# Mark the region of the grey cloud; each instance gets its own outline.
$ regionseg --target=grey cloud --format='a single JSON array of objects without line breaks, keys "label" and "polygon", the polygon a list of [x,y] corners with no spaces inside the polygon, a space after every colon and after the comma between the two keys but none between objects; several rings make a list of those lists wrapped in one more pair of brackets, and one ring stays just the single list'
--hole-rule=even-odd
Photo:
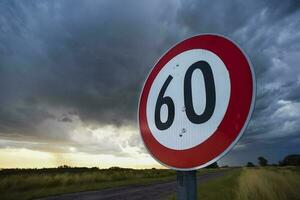
[{"label": "grey cloud", "polygon": [[[158,20],[163,12],[160,9],[161,3],[148,4],[135,1],[128,1],[125,9],[121,2],[99,1],[44,1],[34,2],[7,1],[1,3],[1,28],[0,37],[3,42],[1,46],[1,107],[0,112],[2,132],[12,132],[8,129],[13,126],[18,132],[22,132],[28,125],[28,134],[37,132],[37,136],[40,130],[34,130],[34,126],[51,116],[46,114],[49,107],[61,108],[74,111],[86,124],[111,124],[120,125],[126,123],[135,123],[139,91],[146,75],[159,53],[155,49],[159,49],[164,42],[164,28]],[[18,109],[23,109],[19,113]]]},{"label": "grey cloud", "polygon": [[68,117],[64,117],[60,120],[63,122],[72,122],[72,119]]}]

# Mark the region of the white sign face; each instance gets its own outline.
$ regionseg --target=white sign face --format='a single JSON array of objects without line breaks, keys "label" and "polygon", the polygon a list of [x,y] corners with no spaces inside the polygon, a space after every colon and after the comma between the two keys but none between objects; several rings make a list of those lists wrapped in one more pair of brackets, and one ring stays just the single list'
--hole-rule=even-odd
[{"label": "white sign face", "polygon": [[146,109],[147,122],[154,137],[160,144],[168,148],[176,150],[183,150],[192,148],[202,143],[206,140],[215,132],[222,121],[226,112],[230,98],[231,86],[229,73],[224,63],[217,55],[210,51],[202,49],[189,50],[177,55],[166,64],[155,78],[149,92]]}]

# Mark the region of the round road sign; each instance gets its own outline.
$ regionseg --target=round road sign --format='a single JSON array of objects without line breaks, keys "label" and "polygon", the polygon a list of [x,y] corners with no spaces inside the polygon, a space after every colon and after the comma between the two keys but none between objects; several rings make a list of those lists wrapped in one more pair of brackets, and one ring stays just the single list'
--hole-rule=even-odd
[{"label": "round road sign", "polygon": [[189,38],[177,44],[165,53],[154,66],[145,83],[140,97],[138,117],[141,134],[146,147],[154,158],[165,166],[179,170],[188,170],[202,168],[218,160],[235,145],[244,131],[249,120],[254,106],[255,92],[255,79],[253,69],[250,62],[240,48],[232,41],[222,36],[209,34]]}]

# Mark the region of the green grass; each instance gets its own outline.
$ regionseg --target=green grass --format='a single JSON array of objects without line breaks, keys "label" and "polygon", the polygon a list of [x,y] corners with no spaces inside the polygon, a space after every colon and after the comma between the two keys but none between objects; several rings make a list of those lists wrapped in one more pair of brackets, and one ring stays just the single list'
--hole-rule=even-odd
[{"label": "green grass", "polygon": [[122,169],[109,169],[105,170],[98,170],[74,172],[41,172],[37,169],[36,172],[11,174],[0,174],[0,192],[1,200],[8,200],[21,199],[25,200],[42,197],[67,193],[101,189],[122,186],[146,184],[171,180],[175,180],[175,172],[171,170],[162,170],[154,169],[144,170]]},{"label": "green grass", "polygon": [[205,183],[204,184],[200,184],[198,188],[198,199],[213,200],[220,200],[218,199],[227,200],[231,200],[235,198],[235,193],[238,187],[238,179],[241,173],[241,169],[236,169],[226,173],[224,176],[209,180]]},{"label": "green grass", "polygon": [[[239,176],[241,172],[241,169],[236,169],[228,171],[227,171],[225,175],[220,177],[209,180],[198,185],[198,199],[204,200],[232,200],[235,198],[235,194],[236,190],[238,187]],[[175,194],[171,196],[170,195],[169,200],[175,200],[176,198]],[[211,169],[211,172],[215,172],[223,169]],[[202,173],[203,169],[200,169],[198,175]]]},{"label": "green grass", "polygon": [[[6,170],[0,171],[0,200],[27,200],[36,198],[56,195],[75,192],[94,190],[124,186],[134,185],[149,184],[157,182],[161,182],[175,180],[176,171],[163,169],[150,169],[140,170],[116,168],[98,170],[97,168],[92,169],[84,168],[54,168],[50,169],[41,169],[23,170],[19,169],[13,170]],[[204,169],[197,174],[202,174],[215,172],[217,169]]]}]

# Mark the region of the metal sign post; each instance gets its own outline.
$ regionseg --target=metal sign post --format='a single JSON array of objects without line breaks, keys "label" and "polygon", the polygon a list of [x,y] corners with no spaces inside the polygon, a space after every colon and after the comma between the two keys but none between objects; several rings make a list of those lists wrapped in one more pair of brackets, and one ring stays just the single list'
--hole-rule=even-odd
[{"label": "metal sign post", "polygon": [[177,171],[177,199],[180,200],[196,200],[197,198],[197,183],[196,170],[192,170],[194,171]]}]

